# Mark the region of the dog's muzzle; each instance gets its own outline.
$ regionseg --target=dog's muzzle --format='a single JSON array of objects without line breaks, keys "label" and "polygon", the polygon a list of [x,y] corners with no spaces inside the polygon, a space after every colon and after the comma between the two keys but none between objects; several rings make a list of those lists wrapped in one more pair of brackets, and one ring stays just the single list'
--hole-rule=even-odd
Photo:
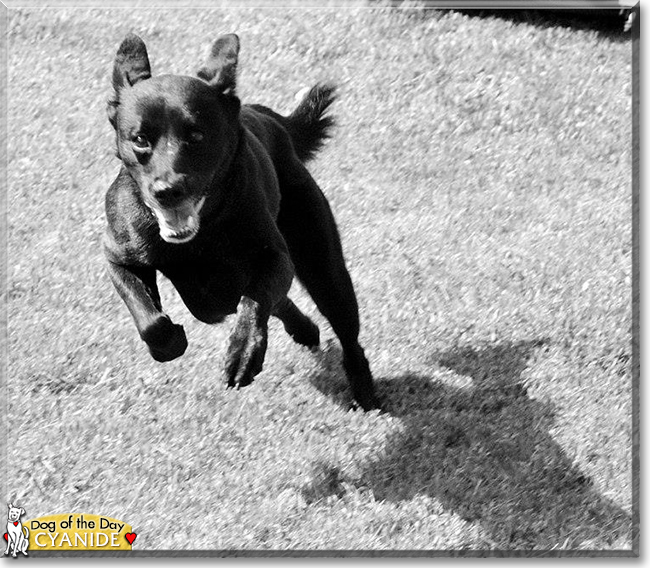
[{"label": "dog's muzzle", "polygon": [[186,199],[179,204],[172,207],[165,207],[159,204],[148,204],[158,223],[161,238],[165,241],[174,244],[180,244],[188,242],[194,238],[198,232],[200,225],[200,212],[205,202],[206,198],[205,196],[197,200]]}]

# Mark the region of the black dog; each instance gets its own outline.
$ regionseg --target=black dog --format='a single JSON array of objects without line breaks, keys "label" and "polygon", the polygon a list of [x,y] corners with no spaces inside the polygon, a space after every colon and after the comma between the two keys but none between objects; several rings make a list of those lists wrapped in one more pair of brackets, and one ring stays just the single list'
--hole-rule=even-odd
[{"label": "black dog", "polygon": [[171,281],[191,313],[203,323],[221,322],[227,314],[238,313],[227,351],[224,373],[228,386],[246,386],[261,371],[267,344],[268,317],[277,316],[296,342],[313,348],[319,344],[319,328],[286,297],[295,273],[341,341],[345,368],[356,401],[364,410],[378,407],[369,366],[359,342],[358,307],[351,280],[345,266],[338,232],[327,200],[303,164],[322,146],[333,120],[324,114],[334,99],[333,87],[314,86],[291,115],[284,117],[261,105],[242,106],[235,93],[239,38],[233,34],[218,38],[197,77],[164,75],[152,78],[144,41],[130,33],[117,51],[113,74],[114,95],[108,103],[108,117],[117,134],[117,153],[124,165],[106,195],[107,229],[105,247],[111,279],[133,316],[138,332],[156,361],[168,361],[183,355],[188,343],[183,329],[163,312],[156,282],[157,270]]}]

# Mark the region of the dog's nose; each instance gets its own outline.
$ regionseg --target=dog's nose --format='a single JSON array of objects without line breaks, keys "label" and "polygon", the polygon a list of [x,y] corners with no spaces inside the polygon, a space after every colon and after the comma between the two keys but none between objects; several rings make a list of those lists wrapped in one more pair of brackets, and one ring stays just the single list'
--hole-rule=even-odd
[{"label": "dog's nose", "polygon": [[181,187],[161,180],[157,180],[152,185],[152,193],[154,198],[163,205],[173,205],[182,199],[183,195],[183,191]]}]

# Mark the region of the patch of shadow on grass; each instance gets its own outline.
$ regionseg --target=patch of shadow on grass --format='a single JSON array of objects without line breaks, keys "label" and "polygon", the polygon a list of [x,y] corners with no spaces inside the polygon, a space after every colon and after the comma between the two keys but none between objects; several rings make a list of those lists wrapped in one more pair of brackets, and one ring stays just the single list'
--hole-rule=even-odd
[{"label": "patch of shadow on grass", "polygon": [[334,339],[329,339],[313,354],[317,358],[320,369],[317,374],[309,377],[310,383],[323,394],[327,396],[337,404],[343,408],[350,409],[354,404],[349,387],[349,383],[345,375],[342,365],[343,355],[338,341]]},{"label": "patch of shadow on grass", "polygon": [[[445,16],[446,12],[456,12],[472,18],[495,18],[514,23],[534,26],[540,28],[561,27],[570,28],[574,30],[591,30],[613,41],[628,41],[631,36],[626,30],[626,21],[630,13],[630,9],[609,8],[605,9],[592,8],[582,9],[578,8],[568,9],[537,9],[533,8],[507,9],[494,8],[490,9],[478,8],[456,9],[452,8],[444,9],[428,9],[424,10],[405,5],[404,0],[395,0],[389,3],[394,7],[410,8],[410,13],[415,17],[422,20],[431,19],[439,19]],[[381,0],[371,0],[371,4],[381,3]]]},{"label": "patch of shadow on grass", "polygon": [[346,492],[343,483],[343,478],[339,467],[334,466],[322,460],[313,463],[310,482],[301,488],[301,493],[303,498],[307,504],[318,502],[331,496],[335,496],[341,498]]},{"label": "patch of shadow on grass", "polygon": [[[466,386],[452,387],[432,377],[416,375],[379,379],[377,385],[384,411],[400,419],[404,426],[387,441],[383,452],[364,467],[360,478],[346,482],[357,487],[372,490],[376,500],[409,501],[417,495],[427,495],[468,522],[481,524],[493,548],[507,550],[539,550],[584,548],[598,550],[632,542],[632,517],[613,502],[602,496],[593,488],[593,481],[575,466],[551,434],[554,423],[554,412],[551,404],[530,398],[521,376],[533,351],[541,346],[539,341],[488,346],[481,348],[463,347],[432,355],[432,366],[452,371],[463,378]],[[339,374],[334,384],[322,389],[341,403]],[[312,382],[318,388],[326,385],[322,376]]]},{"label": "patch of shadow on grass", "polygon": [[566,27],[576,30],[592,30],[612,41],[628,41],[631,37],[625,29],[627,12],[616,9],[523,9],[516,10],[508,9],[494,9],[488,10],[480,9],[458,10],[469,17],[482,18],[497,18],[519,24],[526,24],[540,28],[561,27]]}]

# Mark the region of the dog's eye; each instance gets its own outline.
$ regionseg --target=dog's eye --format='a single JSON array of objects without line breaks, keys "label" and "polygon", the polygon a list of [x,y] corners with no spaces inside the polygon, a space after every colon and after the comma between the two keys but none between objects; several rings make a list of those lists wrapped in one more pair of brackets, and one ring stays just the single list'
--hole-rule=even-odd
[{"label": "dog's eye", "polygon": [[198,131],[194,130],[196,131],[191,131],[189,135],[189,141],[192,143],[199,143],[203,141],[204,139],[204,135],[202,132]]},{"label": "dog's eye", "polygon": [[150,146],[150,142],[146,136],[142,134],[137,134],[133,139],[133,143],[137,150],[147,150]]}]

